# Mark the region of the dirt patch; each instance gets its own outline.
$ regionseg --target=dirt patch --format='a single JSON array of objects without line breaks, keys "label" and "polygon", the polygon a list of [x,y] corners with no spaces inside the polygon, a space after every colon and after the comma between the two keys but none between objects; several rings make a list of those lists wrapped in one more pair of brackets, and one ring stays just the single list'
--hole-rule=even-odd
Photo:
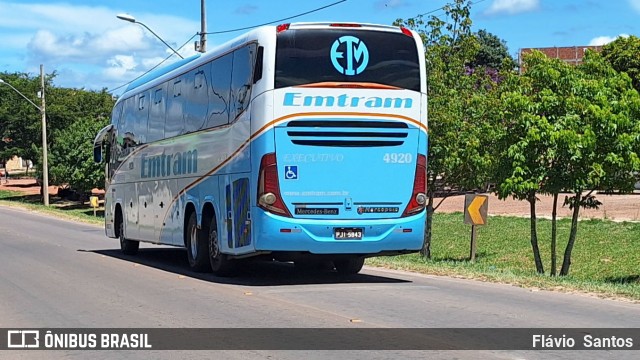
[{"label": "dirt patch", "polygon": [[[619,195],[596,194],[596,199],[603,203],[598,209],[580,209],[580,218],[585,219],[605,219],[619,221],[640,221],[640,193],[637,192],[633,194]],[[494,195],[489,195],[488,206],[488,215],[506,215],[523,216],[527,217],[531,214],[528,201],[520,201],[512,199],[500,200]],[[464,208],[465,195],[459,195],[446,198],[438,208],[437,211],[448,213],[455,212],[463,212]],[[551,218],[553,199],[551,196],[539,195],[536,207],[537,216],[543,218]],[[567,207],[560,206],[564,202],[564,198],[571,194],[561,194],[559,198],[558,217],[571,217],[572,211]],[[434,205],[439,204],[442,198],[435,199]]]},{"label": "dirt patch", "polygon": [[[0,181],[0,190],[7,190],[20,192],[26,195],[33,195],[40,194],[40,187],[37,183],[35,179],[29,178],[10,178],[6,184],[4,180]],[[58,186],[49,186],[49,195],[56,195],[58,190]]]}]

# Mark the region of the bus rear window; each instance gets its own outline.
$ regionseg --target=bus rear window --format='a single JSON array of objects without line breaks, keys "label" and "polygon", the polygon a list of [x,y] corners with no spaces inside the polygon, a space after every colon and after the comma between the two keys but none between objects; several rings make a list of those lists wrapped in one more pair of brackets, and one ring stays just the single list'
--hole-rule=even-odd
[{"label": "bus rear window", "polygon": [[374,83],[406,89],[420,91],[419,56],[414,38],[404,34],[380,31],[366,31],[343,28],[341,29],[306,29],[288,30],[278,34],[277,41],[275,87],[279,88],[327,82],[345,82]]}]

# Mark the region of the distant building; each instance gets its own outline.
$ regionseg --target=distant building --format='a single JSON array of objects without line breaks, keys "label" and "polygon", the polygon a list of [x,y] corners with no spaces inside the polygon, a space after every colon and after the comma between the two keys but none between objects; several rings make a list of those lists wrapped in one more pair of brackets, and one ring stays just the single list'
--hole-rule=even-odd
[{"label": "distant building", "polygon": [[556,47],[534,48],[521,48],[518,55],[518,62],[521,70],[522,68],[523,55],[530,53],[534,50],[540,51],[549,57],[560,59],[568,63],[576,65],[582,63],[582,60],[587,49],[598,52],[602,51],[602,46],[573,46],[569,47]]},{"label": "distant building", "polygon": [[[8,169],[10,172],[13,171],[23,171],[32,167],[31,161],[22,159],[22,158],[15,156],[10,160],[8,161],[4,164],[4,169]],[[2,165],[1,162],[0,165]]]}]

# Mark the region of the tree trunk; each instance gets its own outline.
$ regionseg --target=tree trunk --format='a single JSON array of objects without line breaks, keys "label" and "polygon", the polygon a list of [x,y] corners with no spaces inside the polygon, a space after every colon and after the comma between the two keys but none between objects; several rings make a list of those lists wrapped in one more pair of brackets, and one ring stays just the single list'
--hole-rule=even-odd
[{"label": "tree trunk", "polygon": [[535,192],[532,192],[529,196],[528,200],[530,203],[530,209],[531,215],[530,214],[531,239],[531,243],[536,267],[536,271],[541,274],[544,274],[544,269],[540,254],[540,251],[538,246],[537,231],[536,206],[536,199]]},{"label": "tree trunk", "polygon": [[574,199],[572,219],[570,234],[568,242],[564,253],[564,257],[562,267],[560,273],[561,276],[565,276],[568,275],[571,262],[571,255],[577,234],[578,221],[578,217],[580,208],[580,204],[582,199],[582,192],[577,192]]},{"label": "tree trunk", "polygon": [[552,214],[551,245],[551,275],[552,277],[556,276],[557,272],[557,256],[556,252],[557,236],[557,203],[559,194],[554,192],[553,197]]},{"label": "tree trunk", "polygon": [[433,194],[434,193],[430,192],[428,197],[428,201],[426,209],[426,220],[424,238],[423,242],[423,246],[420,252],[423,258],[427,259],[431,259],[431,252],[430,248],[432,235],[432,222],[434,210],[433,203],[434,203]]}]

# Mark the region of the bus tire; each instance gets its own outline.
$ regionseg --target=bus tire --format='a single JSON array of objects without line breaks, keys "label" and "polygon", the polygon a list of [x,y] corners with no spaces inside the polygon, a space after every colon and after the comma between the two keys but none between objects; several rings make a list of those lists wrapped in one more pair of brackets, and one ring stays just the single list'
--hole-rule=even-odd
[{"label": "bus tire", "polygon": [[126,239],[124,231],[124,222],[121,214],[116,218],[118,219],[117,224],[118,228],[120,245],[122,253],[126,255],[136,255],[139,249],[139,241],[137,241]]},{"label": "bus tire", "polygon": [[362,268],[364,264],[365,258],[360,256],[353,256],[355,257],[342,258],[334,260],[334,265],[338,273],[342,275],[350,275],[357,274]]},{"label": "bus tire", "polygon": [[185,244],[187,249],[187,253],[190,269],[196,272],[205,272],[209,269],[208,256],[208,247],[205,235],[206,234],[205,229],[197,229],[197,216],[195,212],[190,215],[186,231],[186,240]]},{"label": "bus tire", "polygon": [[207,230],[208,236],[208,250],[210,267],[213,273],[218,276],[229,276],[233,275],[235,268],[235,264],[233,260],[229,259],[227,255],[221,253],[220,240],[217,231],[217,223],[214,215],[211,219]]}]

